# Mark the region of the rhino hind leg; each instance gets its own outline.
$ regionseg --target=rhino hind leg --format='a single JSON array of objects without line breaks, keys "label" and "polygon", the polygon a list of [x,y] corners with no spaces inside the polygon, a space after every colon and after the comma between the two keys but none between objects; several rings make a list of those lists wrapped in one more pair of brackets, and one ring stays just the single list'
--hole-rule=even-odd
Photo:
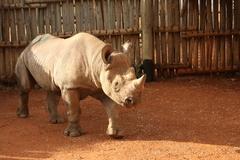
[{"label": "rhino hind leg", "polygon": [[29,98],[29,93],[34,85],[36,84],[36,82],[27,69],[23,64],[21,67],[21,63],[18,63],[17,66],[18,68],[16,70],[16,76],[18,81],[19,91],[19,105],[16,112],[17,116],[21,118],[26,118],[29,114],[28,102]]},{"label": "rhino hind leg", "polygon": [[20,103],[18,108],[17,109],[16,113],[18,117],[22,118],[26,118],[29,114],[28,102],[29,96],[29,92],[25,91],[24,91],[20,89],[19,98]]},{"label": "rhino hind leg", "polygon": [[48,91],[47,90],[46,106],[46,108],[50,115],[50,122],[53,124],[59,123],[63,123],[65,122],[64,118],[59,115],[57,108],[57,106],[59,102],[61,96],[60,92]]}]

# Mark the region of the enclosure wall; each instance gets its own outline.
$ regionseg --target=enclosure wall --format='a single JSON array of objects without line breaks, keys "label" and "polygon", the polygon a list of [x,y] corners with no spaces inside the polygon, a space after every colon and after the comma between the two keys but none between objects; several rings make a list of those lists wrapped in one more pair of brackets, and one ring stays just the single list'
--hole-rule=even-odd
[{"label": "enclosure wall", "polygon": [[[141,4],[143,0],[66,0],[59,1],[55,0],[2,0],[0,4],[0,74],[1,80],[7,80],[12,79],[16,62],[23,49],[30,43],[33,38],[40,34],[49,33],[58,37],[67,38],[79,32],[84,32],[91,33],[107,43],[111,44],[116,48],[121,50],[121,46],[125,41],[130,40],[134,47],[129,57],[133,65],[138,66],[142,61],[142,43],[142,31],[141,22],[142,6]],[[234,0],[153,0],[153,10],[149,11],[153,17],[152,25],[153,43],[154,51],[151,53],[153,58],[156,74],[159,77],[172,77],[179,74],[208,73],[219,72],[230,72],[238,70],[240,39],[239,40],[240,21],[238,20],[240,13],[240,1]]]}]

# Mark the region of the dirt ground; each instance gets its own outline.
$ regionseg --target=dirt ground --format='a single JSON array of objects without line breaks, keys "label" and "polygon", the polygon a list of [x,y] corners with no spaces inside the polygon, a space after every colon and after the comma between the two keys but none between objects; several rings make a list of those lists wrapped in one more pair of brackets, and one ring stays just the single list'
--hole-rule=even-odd
[{"label": "dirt ground", "polygon": [[[120,106],[120,125],[125,134],[124,139],[112,139],[105,134],[108,123],[105,111],[99,102],[89,97],[80,103],[82,109],[81,126],[88,133],[79,137],[66,137],[63,133],[68,124],[50,124],[48,114],[44,107],[45,103],[45,91],[41,89],[35,89],[31,92],[29,106],[31,115],[27,118],[18,118],[15,112],[18,105],[18,90],[6,88],[0,91],[0,159],[17,159],[32,160],[39,159],[58,160],[73,159],[117,160],[134,159],[132,160],[172,159],[221,159],[228,160],[240,159],[240,78],[231,79],[229,78],[202,76],[186,76],[167,80],[162,80],[157,82],[147,83],[143,94],[143,101],[139,107],[134,109],[126,109]],[[67,120],[65,107],[61,101],[59,105],[60,114]]]}]

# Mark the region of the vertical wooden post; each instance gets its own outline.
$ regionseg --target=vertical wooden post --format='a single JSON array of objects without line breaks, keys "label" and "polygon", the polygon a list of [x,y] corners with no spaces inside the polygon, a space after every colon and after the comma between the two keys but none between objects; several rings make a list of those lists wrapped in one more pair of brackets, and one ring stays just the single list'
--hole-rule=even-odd
[{"label": "vertical wooden post", "polygon": [[[215,50],[214,54],[213,65],[212,70],[217,70],[218,68],[219,62],[218,60],[220,56],[220,40],[219,36],[216,36],[215,39]],[[218,0],[214,0],[213,3],[213,13],[214,11],[213,17],[214,15],[213,21],[214,19],[213,28],[215,30],[219,30],[219,19],[218,4]]]},{"label": "vertical wooden post", "polygon": [[[234,35],[233,40],[233,57],[234,69],[237,68],[238,68],[237,62],[239,62],[240,60],[240,53],[239,55],[240,47],[240,37],[238,35]],[[240,2],[238,1],[234,1],[234,28],[235,30],[239,30],[240,28],[240,23],[238,19],[238,17],[240,14]]]},{"label": "vertical wooden post", "polygon": [[[167,36],[166,32],[159,33],[161,34],[161,45],[162,59],[162,63],[166,65],[167,65],[168,52],[167,51]],[[160,3],[160,21],[161,27],[166,27],[166,12],[165,5],[166,7],[166,2],[165,0],[161,0]],[[164,78],[168,78],[168,69],[162,69],[162,73]]]},{"label": "vertical wooden post", "polygon": [[152,20],[153,14],[153,1],[151,0],[142,0],[142,18],[141,22],[142,26],[142,45],[143,63],[144,71],[147,75],[147,79],[146,82],[150,82],[153,81],[154,74],[153,73],[153,51],[154,53],[153,46],[153,29],[152,31],[153,24]]},{"label": "vertical wooden post", "polygon": [[[4,53],[3,48],[0,48],[0,75],[1,77],[4,76],[4,66],[5,68],[4,63]],[[4,39],[3,35],[4,35],[3,25],[4,23],[3,19],[4,20],[3,18],[4,14],[3,10],[0,10],[0,41],[3,41]]]},{"label": "vertical wooden post", "polygon": [[[207,37],[207,68],[210,69],[211,69],[212,65],[212,60],[213,56],[212,58],[213,48],[213,37],[211,36],[210,35],[208,39]],[[210,1],[207,1],[207,27],[206,25],[207,30],[211,30],[213,29],[212,18],[212,10],[211,12],[212,5]]]},{"label": "vertical wooden post", "polygon": [[[219,69],[225,69],[225,36],[222,36],[220,39],[220,61],[219,65],[220,63]],[[225,0],[220,0],[220,30],[224,30],[225,28],[226,21],[224,20],[226,20],[225,11]]]}]

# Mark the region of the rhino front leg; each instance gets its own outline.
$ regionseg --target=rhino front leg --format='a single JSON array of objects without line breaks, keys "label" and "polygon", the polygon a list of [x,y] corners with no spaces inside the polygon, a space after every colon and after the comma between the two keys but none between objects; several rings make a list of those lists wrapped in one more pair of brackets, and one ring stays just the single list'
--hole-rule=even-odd
[{"label": "rhino front leg", "polygon": [[76,137],[82,135],[83,133],[83,132],[80,126],[79,119],[80,121],[81,110],[79,104],[79,98],[80,96],[78,90],[73,90],[75,89],[70,90],[64,89],[62,92],[62,97],[65,104],[67,108],[68,123],[68,127],[66,129],[64,133],[67,136]]},{"label": "rhino front leg", "polygon": [[102,101],[102,103],[104,106],[106,110],[107,116],[108,114],[108,119],[109,123],[106,133],[108,135],[112,137],[118,139],[116,138],[121,138],[123,137],[123,133],[122,132],[119,128],[118,123],[119,116],[118,105],[112,100],[108,97],[106,96]]},{"label": "rhino front leg", "polygon": [[57,106],[59,102],[61,96],[60,92],[48,91],[47,90],[46,106],[46,108],[50,115],[50,121],[52,124],[59,123],[63,123],[65,122],[63,118],[59,115],[57,108]]}]

